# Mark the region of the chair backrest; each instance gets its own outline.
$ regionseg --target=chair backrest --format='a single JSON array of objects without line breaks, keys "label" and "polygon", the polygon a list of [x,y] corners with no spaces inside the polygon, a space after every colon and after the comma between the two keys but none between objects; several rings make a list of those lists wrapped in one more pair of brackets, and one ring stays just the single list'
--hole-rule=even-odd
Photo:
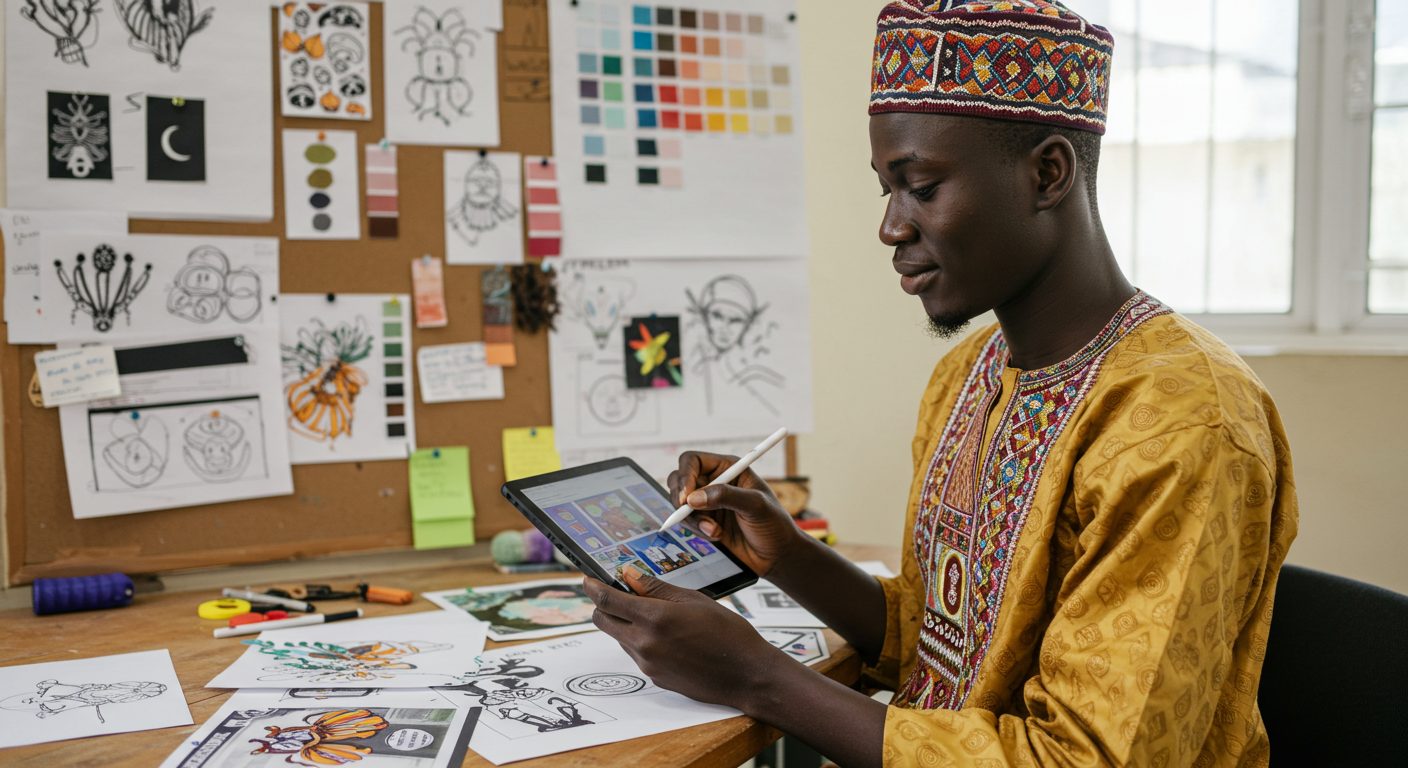
[{"label": "chair backrest", "polygon": [[1287,564],[1282,568],[1276,590],[1272,622],[1258,695],[1259,707],[1269,735],[1272,766],[1408,766],[1408,725],[1404,700],[1408,692],[1408,596],[1357,581]]}]

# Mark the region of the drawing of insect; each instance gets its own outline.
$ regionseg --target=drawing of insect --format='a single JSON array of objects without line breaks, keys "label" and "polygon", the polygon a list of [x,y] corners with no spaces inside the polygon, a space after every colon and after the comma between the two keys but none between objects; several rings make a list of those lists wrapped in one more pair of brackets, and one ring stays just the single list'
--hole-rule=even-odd
[{"label": "drawing of insect", "polygon": [[71,314],[72,323],[80,311],[92,316],[94,329],[104,333],[111,330],[117,313],[125,313],[130,325],[131,305],[148,282],[152,267],[150,262],[134,280],[132,269],[134,258],[130,253],[123,256],[125,269],[116,287],[112,282],[118,259],[115,249],[108,244],[98,245],[93,254],[93,280],[91,286],[84,269],[85,254],[78,254],[72,276],[66,274],[61,260],[56,259],[54,263],[60,282],[74,304]]},{"label": "drawing of insect", "polygon": [[414,13],[411,24],[395,31],[396,35],[408,35],[401,43],[401,51],[412,51],[417,61],[418,74],[406,86],[405,95],[420,121],[432,116],[448,127],[454,117],[467,115],[474,92],[462,74],[462,69],[475,52],[474,41],[480,34],[471,28],[458,9],[451,9],[438,16],[422,6]]},{"label": "drawing of insect", "polygon": [[52,152],[55,159],[64,163],[69,172],[76,178],[86,178],[108,157],[109,139],[108,114],[91,103],[87,94],[71,94],[64,111],[56,109],[52,111],[55,121],[50,133],[50,138],[54,145]]},{"label": "drawing of insect", "polygon": [[196,14],[193,0],[114,0],[122,20],[131,35],[130,45],[135,49],[150,52],[158,63],[167,64],[172,71],[178,71],[183,50],[189,38],[207,27],[213,18],[214,8]]},{"label": "drawing of insect", "polygon": [[300,435],[321,442],[351,435],[355,416],[355,400],[368,381],[366,374],[354,364],[368,357],[372,352],[373,338],[367,329],[365,319],[359,316],[354,324],[343,322],[332,328],[326,327],[321,320],[313,320],[313,327],[299,329],[297,344],[283,346],[284,378],[295,377],[285,390],[289,413],[289,427]]},{"label": "drawing of insect", "polygon": [[54,38],[56,46],[55,56],[65,63],[81,63],[87,67],[86,48],[96,43],[98,30],[96,17],[98,0],[34,0],[24,0],[24,7],[20,9],[20,15]]}]

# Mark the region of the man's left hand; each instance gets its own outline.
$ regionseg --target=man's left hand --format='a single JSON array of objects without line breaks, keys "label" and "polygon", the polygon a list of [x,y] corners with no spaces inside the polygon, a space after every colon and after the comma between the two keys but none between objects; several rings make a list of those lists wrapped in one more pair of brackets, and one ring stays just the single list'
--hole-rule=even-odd
[{"label": "man's left hand", "polygon": [[765,672],[788,657],[765,641],[748,622],[698,591],[677,587],[629,566],[623,570],[623,579],[636,594],[627,594],[591,577],[584,579],[584,592],[597,606],[592,618],[596,626],[617,640],[634,661],[657,685],[700,701],[731,706],[748,711],[747,699],[762,683]]}]

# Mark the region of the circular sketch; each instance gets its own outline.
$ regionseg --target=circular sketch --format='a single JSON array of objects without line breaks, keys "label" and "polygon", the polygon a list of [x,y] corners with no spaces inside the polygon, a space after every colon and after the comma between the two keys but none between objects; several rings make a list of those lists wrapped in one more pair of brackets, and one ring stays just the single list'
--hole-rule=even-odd
[{"label": "circular sketch", "polygon": [[608,673],[579,676],[568,681],[565,687],[570,691],[579,695],[590,696],[616,696],[634,693],[644,689],[648,684],[645,679],[633,675]]},{"label": "circular sketch", "polygon": [[599,380],[591,386],[587,396],[587,403],[590,413],[600,422],[609,426],[617,426],[629,422],[635,415],[638,404],[635,394],[626,387],[624,376],[607,376]]}]

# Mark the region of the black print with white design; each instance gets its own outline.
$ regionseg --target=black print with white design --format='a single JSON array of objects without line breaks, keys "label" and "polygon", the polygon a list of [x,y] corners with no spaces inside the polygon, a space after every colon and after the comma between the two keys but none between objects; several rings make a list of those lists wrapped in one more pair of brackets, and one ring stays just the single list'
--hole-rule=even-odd
[{"label": "black print with white design", "polygon": [[48,177],[58,179],[98,179],[109,180],[113,178],[111,145],[109,97],[105,95],[59,92],[47,92],[48,122]]},{"label": "black print with white design", "polygon": [[86,52],[98,39],[98,0],[24,0],[20,12],[21,17],[32,22],[41,30],[54,39],[56,48],[54,55],[65,63],[78,63],[88,67]]},{"label": "black print with white design", "polygon": [[183,50],[191,37],[206,28],[213,19],[214,9],[207,9],[197,14],[193,0],[114,0],[120,19],[131,35],[130,44],[135,50],[150,53],[158,63],[168,65],[172,71],[178,71]]},{"label": "black print with white design", "polygon": [[178,99],[148,96],[146,101],[147,141],[147,179],[155,181],[204,181],[206,177],[206,155],[204,101],[199,99]]}]

